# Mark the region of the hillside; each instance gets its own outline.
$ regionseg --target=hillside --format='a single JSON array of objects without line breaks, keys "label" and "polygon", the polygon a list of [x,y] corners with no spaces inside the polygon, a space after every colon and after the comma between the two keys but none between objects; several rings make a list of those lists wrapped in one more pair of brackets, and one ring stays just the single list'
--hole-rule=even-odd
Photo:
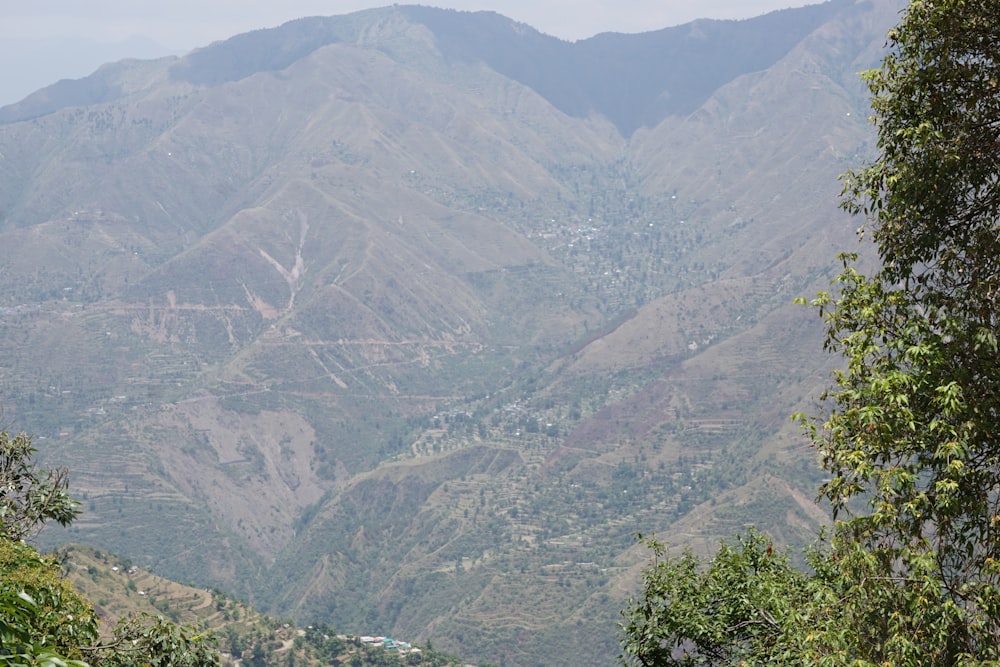
[{"label": "hillside", "polygon": [[826,516],[811,502],[820,472],[789,414],[812,409],[830,371],[817,317],[791,300],[827,288],[838,251],[855,248],[854,223],[838,210],[838,175],[872,152],[860,70],[875,64],[901,3],[837,1],[738,22],[705,21],[642,35],[604,35],[568,45],[495,14],[399,7],[300,21],[235,37],[173,60],[115,62],[82,81],[56,84],[0,111],[0,385],[7,422],[34,435],[44,457],[69,466],[85,515],[70,531],[49,530],[44,540],[95,543],[175,579],[218,588],[299,624],[322,621],[347,633],[398,635],[479,661],[557,665],[606,664],[617,654],[616,617],[646,556],[633,542],[637,530],[697,548],[751,521],[790,544],[805,541]]},{"label": "hillside", "polygon": [[184,585],[156,575],[120,557],[87,546],[65,545],[56,553],[66,576],[76,588],[94,602],[101,621],[101,632],[109,632],[119,620],[127,617],[160,616],[181,624],[210,632],[218,649],[222,667],[236,667],[242,664],[263,667],[296,664],[305,667],[319,667],[330,664],[383,665],[387,653],[406,660],[407,664],[440,667],[463,664],[459,658],[442,654],[428,647],[417,647],[407,642],[379,637],[338,634],[332,627],[319,623],[301,628],[259,613],[247,604],[232,599],[215,589],[203,589]]}]

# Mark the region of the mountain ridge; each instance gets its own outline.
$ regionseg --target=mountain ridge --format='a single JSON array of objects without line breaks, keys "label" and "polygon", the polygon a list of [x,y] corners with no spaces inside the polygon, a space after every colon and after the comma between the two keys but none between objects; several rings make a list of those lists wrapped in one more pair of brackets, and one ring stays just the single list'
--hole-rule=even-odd
[{"label": "mountain ridge", "polygon": [[[401,16],[428,28],[444,58],[483,63],[500,74],[529,86],[566,114],[580,118],[595,112],[609,118],[626,138],[641,127],[652,127],[667,116],[693,112],[716,88],[744,73],[767,68],[821,23],[854,4],[854,0],[832,0],[794,10],[780,10],[744,21],[701,20],[680,26],[632,35],[606,33],[569,43],[490,11],[467,12],[414,5],[369,10],[341,17],[296,19],[277,27],[248,32],[191,52],[169,66],[170,78],[197,85],[219,85],[259,73],[281,71],[320,48],[334,44],[363,42],[365,26]],[[25,120],[55,111],[78,100],[84,103],[111,102],[129,93],[115,82],[118,72],[107,66],[88,78],[58,82],[17,104],[0,108],[0,123]],[[636,78],[635,62],[662,63]],[[765,33],[771,36],[765,41],[754,36]]]}]

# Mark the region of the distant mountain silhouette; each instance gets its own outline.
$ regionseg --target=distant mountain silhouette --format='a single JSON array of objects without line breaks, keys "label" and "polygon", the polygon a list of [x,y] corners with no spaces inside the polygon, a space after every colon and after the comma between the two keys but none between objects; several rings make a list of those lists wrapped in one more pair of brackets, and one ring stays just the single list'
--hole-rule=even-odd
[{"label": "distant mountain silhouette", "polygon": [[595,112],[610,119],[624,136],[630,136],[638,127],[655,125],[668,115],[683,115],[696,110],[717,88],[741,75],[767,69],[816,28],[836,14],[855,4],[853,0],[835,0],[826,3],[776,12],[744,21],[701,20],[680,26],[638,34],[605,33],[570,44],[491,12],[471,13],[417,6],[402,7],[399,11],[431,28],[443,53],[448,57],[482,61],[498,72],[531,87],[563,112],[579,118]]},{"label": "distant mountain silhouette", "polygon": [[[485,64],[503,75],[531,87],[561,111],[577,118],[597,113],[611,120],[624,137],[641,127],[652,127],[669,115],[683,115],[694,111],[719,87],[741,75],[767,69],[816,28],[848,7],[863,12],[866,4],[848,0],[832,0],[825,3],[773,12],[756,18],[739,21],[705,20],[641,34],[605,33],[572,43],[552,37],[494,12],[470,12],[419,6],[397,6],[343,16],[306,18],[236,36],[194,51],[171,67],[172,79],[211,86],[239,80],[260,72],[280,71],[326,45],[355,41],[369,22],[398,14],[431,30],[444,57]],[[116,100],[128,92],[114,82],[115,70],[102,70],[87,78],[57,83],[17,104],[0,109],[0,123],[17,121],[49,113],[62,108]]]}]

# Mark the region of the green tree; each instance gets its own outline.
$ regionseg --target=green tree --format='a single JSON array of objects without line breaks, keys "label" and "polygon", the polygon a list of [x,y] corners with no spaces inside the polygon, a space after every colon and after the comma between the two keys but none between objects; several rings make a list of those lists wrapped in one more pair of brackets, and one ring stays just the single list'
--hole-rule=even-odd
[{"label": "green tree", "polygon": [[23,539],[39,529],[45,521],[53,520],[65,527],[78,516],[78,503],[68,496],[68,472],[64,467],[46,471],[37,468],[32,459],[36,452],[29,437],[23,433],[12,437],[4,430],[0,435],[0,537],[15,540]]},{"label": "green tree", "polygon": [[701,561],[689,552],[677,557],[667,557],[664,546],[652,539],[645,542],[654,552],[654,564],[644,572],[643,598],[631,601],[624,613],[624,652],[644,667],[712,664],[727,665],[771,663],[788,651],[794,612],[805,605],[809,598],[808,578],[793,568],[785,554],[777,553],[767,537],[752,530],[737,538],[735,544],[723,543],[714,558],[703,568]]},{"label": "green tree", "polygon": [[112,639],[102,645],[85,648],[84,653],[93,667],[206,667],[218,665],[218,654],[211,634],[183,625],[168,621],[159,616],[143,615],[124,617],[115,627]]},{"label": "green tree", "polygon": [[[996,3],[983,0],[913,0],[889,37],[889,49],[880,69],[867,73],[880,153],[870,165],[845,175],[845,209],[866,219],[861,231],[873,240],[880,268],[866,277],[855,255],[845,255],[835,294],[821,294],[815,302],[827,324],[826,346],[846,361],[825,398],[826,416],[804,420],[831,476],[820,492],[830,501],[836,519],[827,543],[809,559],[815,572],[806,578],[763,576],[762,599],[746,592],[762,574],[742,567],[725,544],[705,573],[695,561],[668,559],[647,571],[643,600],[626,610],[624,653],[644,665],[714,664],[949,665],[995,664],[1000,657],[1000,360],[996,335],[1000,319],[1000,22]],[[767,633],[746,635],[757,606],[776,620]],[[696,586],[710,587],[719,566],[734,579],[706,599]],[[798,608],[774,606],[771,596],[791,596]]]},{"label": "green tree", "polygon": [[34,548],[20,541],[2,540],[0,544],[0,570],[3,574],[0,580],[0,589],[6,597],[30,598],[32,624],[24,627],[31,642],[43,642],[55,647],[69,657],[81,657],[79,646],[97,641],[97,618],[90,603],[72,587],[69,581],[61,577],[61,568],[54,558],[41,556]]},{"label": "green tree", "polygon": [[954,0],[938,2],[912,2],[890,37],[890,50],[879,70],[868,73],[880,155],[870,166],[846,175],[846,208],[865,217],[881,262],[879,271],[865,278],[846,257],[837,298],[822,294],[817,302],[826,319],[828,348],[843,355],[847,363],[828,395],[829,415],[812,433],[832,477],[822,490],[839,517],[832,548],[847,581],[846,601],[857,630],[851,652],[874,662],[951,665],[1000,658],[1000,437],[1000,360],[995,332],[1000,321],[1000,61],[1000,16],[993,2]]},{"label": "green tree", "polygon": [[61,660],[72,665],[83,666],[81,646],[94,644],[98,637],[98,623],[92,607],[66,580],[61,578],[59,565],[52,559],[42,557],[31,547],[22,542],[2,539],[0,543],[0,665],[59,665]]}]

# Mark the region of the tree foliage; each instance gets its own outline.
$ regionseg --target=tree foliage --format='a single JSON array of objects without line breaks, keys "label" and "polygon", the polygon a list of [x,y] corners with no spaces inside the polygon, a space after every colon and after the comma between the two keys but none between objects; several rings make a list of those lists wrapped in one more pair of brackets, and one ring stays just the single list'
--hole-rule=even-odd
[{"label": "tree foliage", "polygon": [[218,664],[218,654],[213,644],[211,634],[165,620],[161,616],[141,615],[124,617],[115,627],[112,639],[104,644],[85,651],[93,654],[92,664],[96,667],[129,667],[139,665],[143,667],[205,667]]},{"label": "tree foliage", "polygon": [[[60,574],[60,567],[53,559],[43,557],[33,548],[22,542],[3,539],[0,544],[0,604],[6,605],[8,612],[3,614],[5,625],[0,625],[0,641],[5,653],[22,656],[51,654],[79,660],[83,657],[79,647],[94,644],[98,638],[98,622],[92,606]],[[10,657],[0,655],[0,664],[16,664],[3,662]]]},{"label": "tree foliage", "polygon": [[[830,414],[813,436],[833,477],[821,490],[844,520],[837,526],[836,552],[865,556],[841,560],[852,583],[846,599],[867,632],[855,650],[875,661],[917,664],[954,664],[1000,658],[1000,436],[1000,363],[996,336],[1000,307],[1000,16],[993,2],[954,0],[943,2],[912,2],[898,27],[890,33],[890,50],[880,69],[867,74],[881,153],[870,166],[846,175],[846,208],[866,218],[881,261],[881,270],[866,278],[847,263],[840,278],[841,290],[836,300],[823,296],[817,301],[826,319],[828,348],[842,354],[847,363],[829,394]],[[865,511],[849,512],[854,499],[865,501]]]},{"label": "tree foliage", "polygon": [[4,430],[0,435],[0,537],[15,540],[24,539],[40,528],[45,521],[53,520],[65,527],[78,516],[77,503],[68,496],[68,472],[64,467],[46,471],[37,468],[32,460],[36,450],[24,433],[12,436]]},{"label": "tree foliage", "polygon": [[655,562],[645,573],[643,598],[631,601],[625,613],[625,652],[645,667],[711,664],[741,664],[744,660],[758,663],[770,660],[788,651],[789,621],[808,598],[808,579],[791,566],[786,555],[775,551],[770,541],[760,533],[750,531],[738,537],[735,544],[723,543],[705,570],[699,559],[688,551],[679,557],[667,557],[664,546],[652,539],[645,543],[653,550]]},{"label": "tree foliage", "polygon": [[[820,492],[831,503],[836,520],[826,545],[810,559],[815,572],[804,581],[769,579],[775,592],[806,603],[776,620],[781,640],[796,648],[782,657],[772,653],[773,637],[727,632],[728,653],[716,654],[700,631],[706,627],[724,627],[733,596],[744,596],[740,586],[720,589],[704,614],[686,605],[697,593],[684,588],[724,564],[731,576],[761,577],[733,563],[725,545],[704,575],[683,560],[657,564],[646,574],[646,609],[659,613],[659,627],[674,628],[659,640],[697,656],[691,663],[676,663],[676,656],[648,662],[634,649],[642,624],[625,623],[625,652],[643,664],[738,664],[746,655],[748,663],[858,665],[990,665],[1000,658],[1000,366],[996,333],[1000,318],[1000,14],[988,0],[912,1],[889,37],[889,50],[880,69],[867,73],[880,152],[872,163],[845,176],[845,209],[866,219],[861,232],[873,240],[881,265],[871,276],[858,271],[856,255],[845,255],[835,294],[821,294],[815,302],[826,322],[828,349],[843,356],[845,363],[826,396],[827,415],[805,422],[831,476]],[[666,592],[654,584],[669,573],[677,579]]]}]

